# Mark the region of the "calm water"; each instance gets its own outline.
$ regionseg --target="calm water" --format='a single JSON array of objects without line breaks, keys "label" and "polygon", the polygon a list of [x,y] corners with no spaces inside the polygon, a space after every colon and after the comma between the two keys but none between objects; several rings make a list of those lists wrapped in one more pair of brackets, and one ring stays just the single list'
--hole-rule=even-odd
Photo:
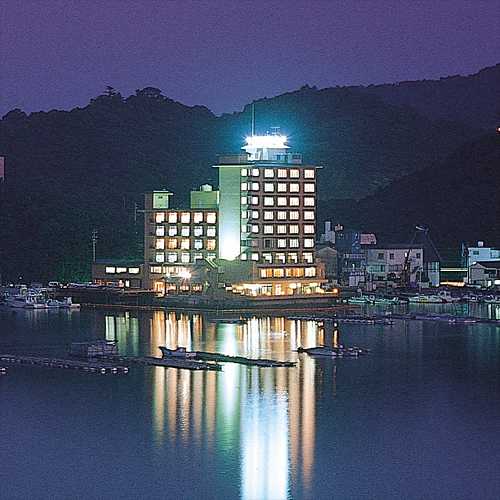
[{"label": "calm water", "polygon": [[[398,322],[393,326],[379,325],[339,324],[339,342],[371,349],[370,355],[358,359],[316,360],[294,351],[300,346],[312,346],[330,340],[332,332],[322,333],[316,322],[292,321],[283,317],[251,319],[246,326],[212,324],[207,317],[171,313],[105,310],[59,311],[16,311],[0,308],[0,342],[3,352],[67,357],[69,342],[106,338],[118,341],[120,353],[160,356],[159,345],[297,361],[296,368],[259,368],[225,364],[222,372],[205,373],[155,367],[135,367],[126,375],[103,375],[34,367],[9,365],[8,374],[0,377],[0,499],[387,499],[500,499],[500,326],[484,324],[452,325],[420,321]],[[472,309],[471,314],[500,318],[500,305]],[[443,306],[428,307],[427,311],[444,311]]]}]

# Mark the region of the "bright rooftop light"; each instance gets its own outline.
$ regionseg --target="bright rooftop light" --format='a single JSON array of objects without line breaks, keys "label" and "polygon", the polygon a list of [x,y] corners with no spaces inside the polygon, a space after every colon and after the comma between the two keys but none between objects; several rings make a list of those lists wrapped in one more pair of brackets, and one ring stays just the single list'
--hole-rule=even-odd
[{"label": "bright rooftop light", "polygon": [[287,148],[287,146],[285,145],[287,138],[286,136],[278,135],[267,135],[263,136],[250,136],[246,138],[247,143],[246,147],[255,148]]}]

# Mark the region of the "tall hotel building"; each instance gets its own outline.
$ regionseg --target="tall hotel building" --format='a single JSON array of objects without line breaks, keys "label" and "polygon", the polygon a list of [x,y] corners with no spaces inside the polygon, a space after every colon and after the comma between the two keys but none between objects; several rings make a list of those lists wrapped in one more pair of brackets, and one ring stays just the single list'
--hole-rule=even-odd
[{"label": "tall hotel building", "polygon": [[169,191],[158,191],[146,196],[145,255],[145,286],[165,293],[205,293],[215,297],[228,292],[248,296],[274,296],[322,293],[321,284],[327,281],[324,276],[324,265],[315,257],[317,167],[303,165],[301,155],[289,153],[283,136],[268,135],[248,137],[243,154],[219,155],[219,164],[212,166],[219,170],[219,191],[213,191],[207,186],[191,194],[191,208],[183,210],[169,209]]}]

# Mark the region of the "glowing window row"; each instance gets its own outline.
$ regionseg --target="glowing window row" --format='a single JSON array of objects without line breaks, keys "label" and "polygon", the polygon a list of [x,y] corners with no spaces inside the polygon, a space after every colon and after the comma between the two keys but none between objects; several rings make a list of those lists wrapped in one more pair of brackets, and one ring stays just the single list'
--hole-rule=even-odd
[{"label": "glowing window row", "polygon": [[184,238],[180,239],[174,238],[166,240],[163,238],[157,238],[155,244],[155,250],[164,250],[165,248],[172,249],[176,249],[189,250],[193,248],[197,250],[203,249],[210,250],[216,250],[216,239],[209,239],[205,240],[197,239],[192,240],[188,238]]},{"label": "glowing window row", "polygon": [[[300,184],[294,182],[290,183],[280,182],[276,183],[272,182],[265,182],[263,186],[264,192],[268,193],[272,193],[276,192],[281,193],[300,193]],[[261,185],[257,182],[242,182],[241,185],[241,191],[259,191]],[[314,183],[303,183],[303,189],[304,193],[315,193],[316,187]]]},{"label": "glowing window row", "polygon": [[[181,253],[175,252],[170,252],[166,255],[162,252],[158,252],[155,257],[155,263],[162,263],[166,262],[171,263],[179,262],[186,263],[195,263],[198,261],[203,259],[204,257],[203,253],[199,252],[200,253],[182,252]],[[213,253],[207,253],[206,256],[207,259],[215,259],[217,254]]]},{"label": "glowing window row", "polygon": [[[301,169],[295,168],[263,168],[263,176],[268,179],[273,178],[277,178],[286,179],[284,178],[298,179],[301,177],[300,174],[301,170],[303,173],[303,178],[308,179],[314,179],[316,172],[314,168],[305,168]],[[261,170],[257,168],[242,168],[241,171],[241,177],[259,177]]]},{"label": "glowing window row", "polygon": [[262,257],[263,262],[267,264],[298,264],[300,261],[304,263],[312,264],[314,260],[313,252],[303,252],[299,259],[299,254],[295,252],[286,252],[288,253],[281,252],[271,253],[263,252],[261,255],[257,252],[250,252],[248,253],[244,253],[240,256],[241,260],[249,260],[259,261],[260,257]]},{"label": "glowing window row", "polygon": [[104,271],[108,274],[119,274],[123,273],[134,274],[139,274],[140,272],[140,268],[138,267],[123,267],[107,266]]},{"label": "glowing window row", "polygon": [[[280,249],[291,248],[300,248],[300,238],[279,238],[275,239],[263,239],[263,247],[267,249],[276,248]],[[243,246],[254,248],[258,248],[261,242],[260,239],[254,239],[250,238],[242,242]],[[314,248],[315,244],[315,238],[302,238],[302,244],[304,248]]]},{"label": "glowing window row", "polygon": [[185,224],[194,223],[196,224],[205,222],[209,224],[215,224],[217,221],[217,212],[155,212],[155,219],[156,223],[160,224],[166,222],[171,224],[175,224],[179,222]]},{"label": "glowing window row", "polygon": [[[301,199],[302,201],[302,205],[308,207],[315,207],[315,197],[296,197],[292,196],[288,197],[282,196],[263,196],[263,205],[267,207],[277,206],[282,207],[290,206],[291,207],[297,207],[301,206]],[[259,205],[259,196],[242,196],[241,199],[241,205]]]},{"label": "glowing window row", "polygon": [[[300,220],[300,212],[296,210],[280,210],[276,211],[272,210],[264,210],[262,214],[265,221],[271,221],[275,220],[282,221],[290,220],[291,221],[296,221]],[[260,216],[260,212],[257,210],[250,210],[246,211],[242,211],[242,219],[250,219],[257,220]],[[315,221],[315,212],[312,210],[306,210],[302,212],[304,220],[311,221]]]},{"label": "glowing window row", "polygon": [[157,226],[155,233],[157,237],[163,237],[167,235],[170,237],[180,236],[185,237],[193,236],[197,237],[201,237],[205,235],[208,237],[216,237],[216,226],[209,226],[205,228],[202,226],[182,226],[180,229],[176,226],[169,226],[167,231],[164,226]]},{"label": "glowing window row", "polygon": [[316,267],[309,267],[307,268],[270,268],[260,269],[260,278],[291,278],[312,277],[316,276]]},{"label": "glowing window row", "polygon": [[[150,268],[150,273],[155,274],[160,274],[172,276],[183,277],[187,277],[190,272],[188,268],[180,266],[153,265]],[[203,258],[202,254],[194,254],[198,256],[198,260],[204,259]],[[214,257],[207,257],[208,258],[216,258]]]}]

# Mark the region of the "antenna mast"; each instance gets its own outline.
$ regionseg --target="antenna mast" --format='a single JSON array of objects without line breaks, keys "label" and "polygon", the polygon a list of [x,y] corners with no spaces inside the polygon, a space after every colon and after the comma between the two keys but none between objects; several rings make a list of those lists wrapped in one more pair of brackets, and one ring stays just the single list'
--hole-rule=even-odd
[{"label": "antenna mast", "polygon": [[252,132],[252,138],[255,134],[255,102],[253,102],[252,105],[252,118],[251,122]]}]

